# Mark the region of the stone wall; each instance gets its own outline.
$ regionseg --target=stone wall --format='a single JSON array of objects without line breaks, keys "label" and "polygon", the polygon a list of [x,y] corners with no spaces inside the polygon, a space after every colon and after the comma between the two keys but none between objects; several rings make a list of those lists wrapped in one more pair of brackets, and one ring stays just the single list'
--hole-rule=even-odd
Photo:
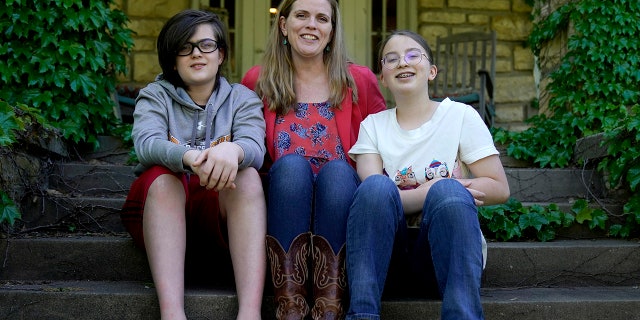
[{"label": "stone wall", "polygon": [[[566,29],[558,32],[553,39],[542,44],[538,59],[539,70],[540,74],[540,81],[539,85],[540,91],[539,95],[540,103],[540,113],[548,113],[548,104],[551,97],[545,89],[552,79],[548,76],[560,65],[562,59],[566,54],[568,49],[567,44],[568,38],[572,35],[573,30],[570,22]],[[556,10],[571,0],[546,0],[546,1],[537,1],[535,10],[540,13],[536,18],[536,22],[543,21],[549,17]]]},{"label": "stone wall", "polygon": [[[419,32],[433,45],[437,36],[472,30],[495,30],[498,37],[495,93],[496,107],[496,125],[512,130],[520,130],[527,127],[522,122],[538,111],[530,107],[532,101],[536,96],[536,84],[534,78],[534,58],[527,44],[527,39],[532,27],[531,17],[532,9],[522,0],[418,0],[417,5]],[[129,59],[128,74],[120,77],[119,82],[140,87],[152,80],[160,71],[155,50],[155,40],[163,24],[169,17],[182,10],[190,7],[191,0],[116,0],[117,4],[131,19],[129,26],[137,33],[134,37],[135,47]]]},{"label": "stone wall", "polygon": [[536,83],[534,79],[534,57],[527,43],[528,37],[532,28],[531,14],[533,9],[522,0],[419,0],[419,31],[431,44],[435,44],[437,37],[468,31],[482,31],[495,30],[497,34],[495,95],[496,109],[496,125],[512,130],[521,130],[527,127],[522,122],[538,111],[530,107],[532,102],[536,97]]},{"label": "stone wall", "polygon": [[134,40],[134,49],[128,60],[128,74],[119,77],[119,82],[140,86],[152,81],[161,71],[158,61],[156,49],[156,39],[163,25],[169,18],[182,10],[190,7],[190,0],[115,0],[116,4],[118,8],[126,13],[130,20],[129,26],[136,34],[133,36]]}]

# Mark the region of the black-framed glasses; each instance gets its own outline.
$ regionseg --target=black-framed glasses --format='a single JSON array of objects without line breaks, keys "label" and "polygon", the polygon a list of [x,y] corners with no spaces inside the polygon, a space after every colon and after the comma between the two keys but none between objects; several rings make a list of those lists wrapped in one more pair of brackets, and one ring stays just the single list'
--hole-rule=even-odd
[{"label": "black-framed glasses", "polygon": [[186,56],[191,55],[195,47],[199,49],[201,53],[211,53],[218,49],[218,45],[216,41],[212,39],[203,39],[195,43],[188,42],[183,45],[178,49],[177,54],[179,56]]},{"label": "black-framed glasses", "polygon": [[402,58],[407,64],[412,66],[420,63],[422,59],[422,55],[426,57],[426,54],[418,50],[411,50],[404,55],[400,55],[396,53],[389,53],[385,55],[381,61],[381,63],[385,68],[389,69],[393,69],[397,68]]}]

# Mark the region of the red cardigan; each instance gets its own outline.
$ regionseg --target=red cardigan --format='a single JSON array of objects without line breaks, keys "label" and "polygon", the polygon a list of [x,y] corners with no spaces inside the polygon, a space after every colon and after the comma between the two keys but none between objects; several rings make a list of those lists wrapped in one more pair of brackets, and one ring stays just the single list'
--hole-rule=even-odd
[{"label": "red cardigan", "polygon": [[[369,115],[386,109],[386,104],[379,88],[377,79],[374,73],[368,68],[364,66],[353,64],[349,64],[348,69],[355,81],[358,91],[358,103],[353,103],[352,98],[352,91],[350,88],[342,102],[340,110],[334,109],[339,136],[344,148],[347,153],[355,143],[359,132],[360,122]],[[263,106],[264,116],[266,123],[266,145],[270,159],[275,159],[274,135],[276,114],[268,109],[267,101],[263,101]],[[253,90],[255,87],[261,68],[260,66],[255,66],[248,70],[241,81],[242,84]],[[269,165],[273,161],[265,161],[265,165]],[[351,159],[350,159],[351,166],[356,166]]]}]

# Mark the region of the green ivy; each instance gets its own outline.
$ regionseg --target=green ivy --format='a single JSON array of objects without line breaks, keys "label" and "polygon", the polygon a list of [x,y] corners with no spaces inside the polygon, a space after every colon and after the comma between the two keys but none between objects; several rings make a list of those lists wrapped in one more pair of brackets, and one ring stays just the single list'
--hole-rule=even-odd
[{"label": "green ivy", "polygon": [[82,142],[98,147],[97,136],[108,133],[119,123],[113,112],[115,102],[110,96],[115,90],[117,74],[126,72],[126,54],[133,48],[132,31],[125,26],[129,19],[122,11],[112,8],[113,0],[94,0],[82,1],[60,0],[41,1],[31,0],[6,0],[0,7],[0,31],[2,38],[0,46],[0,98],[12,105],[22,103],[40,110],[45,118],[59,128],[66,139],[76,143]]},{"label": "green ivy", "polygon": [[[17,131],[25,130],[25,123],[18,117],[17,117],[13,107],[0,99],[0,147],[8,146],[16,142],[16,135]],[[20,219],[21,215],[14,202],[3,190],[0,190],[0,225],[7,223],[11,226],[13,226],[16,219]]]},{"label": "green ivy", "polygon": [[555,203],[547,206],[535,205],[526,207],[512,197],[507,203],[499,205],[479,207],[479,215],[484,234],[500,241],[512,241],[536,239],[540,241],[549,241],[555,239],[559,231],[566,229],[576,224],[585,226],[590,230],[596,230],[607,231],[608,216],[602,209],[590,207],[586,200],[581,199],[574,202],[570,213],[564,212]]},{"label": "green ivy", "polygon": [[[640,113],[640,23],[640,3],[636,0],[578,0],[569,1],[547,17],[534,25],[529,41],[534,54],[539,54],[545,43],[570,27],[572,31],[566,44],[567,52],[555,70],[549,75],[552,81],[545,89],[551,96],[549,103],[549,115],[540,114],[528,120],[530,128],[521,132],[511,132],[501,129],[494,129],[494,136],[496,141],[509,146],[506,151],[509,156],[534,162],[541,167],[565,167],[577,164],[573,162],[573,150],[577,139],[601,132],[606,138],[604,142],[608,149],[608,156],[598,164],[598,169],[608,174],[610,185],[630,190],[630,197],[623,210],[624,222],[610,226],[609,235],[627,237],[640,227],[640,156]],[[528,0],[533,5],[539,0]]]}]

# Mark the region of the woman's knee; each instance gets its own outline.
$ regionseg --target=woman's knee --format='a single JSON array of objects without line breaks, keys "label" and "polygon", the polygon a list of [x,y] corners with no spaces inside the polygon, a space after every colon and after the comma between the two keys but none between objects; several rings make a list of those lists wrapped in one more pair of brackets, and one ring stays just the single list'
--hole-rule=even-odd
[{"label": "woman's knee", "polygon": [[302,174],[306,172],[312,173],[311,167],[307,159],[302,156],[295,154],[289,154],[283,156],[274,162],[269,171],[269,174],[274,174],[279,173],[284,174],[288,173],[293,174]]},{"label": "woman's knee", "polygon": [[274,192],[278,193],[285,192],[286,190],[306,188],[311,187],[314,181],[313,172],[309,163],[304,157],[294,154],[288,154],[275,161],[268,173],[269,183],[269,188],[271,189],[275,188]]},{"label": "woman's knee", "polygon": [[342,180],[346,174],[351,175],[356,174],[355,170],[347,161],[339,160],[333,160],[324,164],[320,170],[318,174],[319,177],[324,176],[328,178],[337,178]]}]

